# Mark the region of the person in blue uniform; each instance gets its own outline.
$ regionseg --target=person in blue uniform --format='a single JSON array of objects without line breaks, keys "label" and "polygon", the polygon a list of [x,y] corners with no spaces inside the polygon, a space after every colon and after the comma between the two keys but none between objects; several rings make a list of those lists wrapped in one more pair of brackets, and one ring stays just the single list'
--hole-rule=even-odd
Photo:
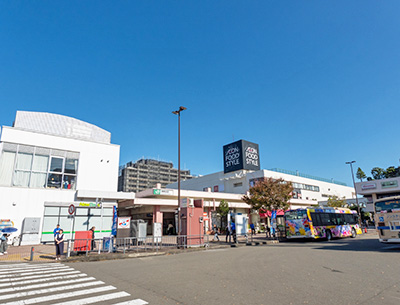
[{"label": "person in blue uniform", "polygon": [[61,255],[63,255],[64,251],[64,236],[63,231],[61,228],[56,235],[55,237],[56,253],[56,260],[60,260],[61,259]]}]

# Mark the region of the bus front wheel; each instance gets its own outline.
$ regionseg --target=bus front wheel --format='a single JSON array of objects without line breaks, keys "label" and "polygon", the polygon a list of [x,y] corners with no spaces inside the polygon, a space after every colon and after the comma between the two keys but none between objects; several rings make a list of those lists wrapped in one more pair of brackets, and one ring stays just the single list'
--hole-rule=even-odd
[{"label": "bus front wheel", "polygon": [[357,234],[356,233],[355,229],[353,227],[351,237],[354,238],[355,238]]},{"label": "bus front wheel", "polygon": [[326,237],[327,241],[331,241],[332,239],[332,234],[330,230],[327,230],[326,233]]}]

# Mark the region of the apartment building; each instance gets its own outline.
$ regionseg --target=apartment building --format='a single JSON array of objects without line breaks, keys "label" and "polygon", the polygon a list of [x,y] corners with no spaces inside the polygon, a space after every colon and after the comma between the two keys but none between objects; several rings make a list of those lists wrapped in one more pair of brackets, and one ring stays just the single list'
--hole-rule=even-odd
[{"label": "apartment building", "polygon": [[[118,190],[125,192],[133,192],[137,193],[146,189],[156,187],[157,184],[161,184],[163,188],[167,185],[178,181],[178,169],[173,168],[173,163],[169,162],[160,161],[152,159],[143,159],[143,158],[135,162],[129,162],[120,168],[118,182]],[[181,170],[181,180],[187,180],[193,178],[189,170]]]}]

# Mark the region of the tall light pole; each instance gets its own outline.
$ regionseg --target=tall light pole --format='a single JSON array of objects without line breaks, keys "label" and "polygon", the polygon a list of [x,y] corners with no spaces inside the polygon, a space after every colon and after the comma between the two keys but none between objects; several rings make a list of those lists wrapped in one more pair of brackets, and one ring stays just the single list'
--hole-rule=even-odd
[{"label": "tall light pole", "polygon": [[350,165],[352,177],[354,189],[355,189],[356,202],[358,210],[359,218],[359,224],[361,227],[361,212],[359,202],[358,203],[357,191],[356,189],[354,176],[352,164],[356,162],[357,161],[348,161],[350,162],[345,162],[345,163]]},{"label": "tall light pole", "polygon": [[180,115],[181,111],[185,110],[188,108],[181,106],[180,106],[178,110],[172,112],[173,114],[178,115],[178,235],[180,235],[181,231],[181,227],[180,220],[181,216],[180,215],[180,182],[181,178],[180,161]]}]

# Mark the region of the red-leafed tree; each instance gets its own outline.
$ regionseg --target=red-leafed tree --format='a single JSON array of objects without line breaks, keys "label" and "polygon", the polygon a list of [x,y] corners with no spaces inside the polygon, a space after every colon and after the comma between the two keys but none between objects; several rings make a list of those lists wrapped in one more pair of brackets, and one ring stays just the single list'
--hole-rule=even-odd
[{"label": "red-leafed tree", "polygon": [[289,201],[292,197],[293,187],[291,183],[287,182],[282,179],[264,178],[263,180],[257,181],[255,185],[249,189],[248,195],[243,196],[242,200],[248,204],[254,209],[258,211],[260,209],[269,211],[282,209],[285,210],[289,207]]}]

